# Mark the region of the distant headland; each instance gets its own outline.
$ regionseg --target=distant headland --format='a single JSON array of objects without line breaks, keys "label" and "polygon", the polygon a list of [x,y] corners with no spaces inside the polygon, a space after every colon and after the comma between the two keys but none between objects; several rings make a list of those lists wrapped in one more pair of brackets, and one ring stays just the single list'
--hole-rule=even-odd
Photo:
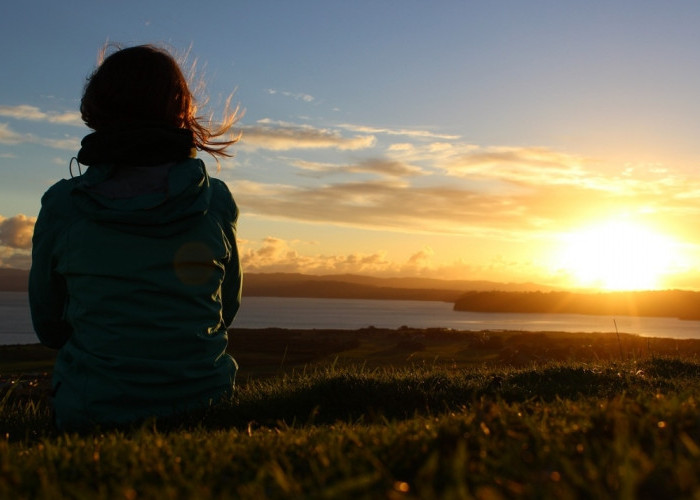
[{"label": "distant headland", "polygon": [[[296,273],[244,273],[244,295],[249,296],[301,297],[310,298],[342,298],[440,301],[453,302],[467,290],[546,291],[553,288],[530,283],[500,283],[488,281],[450,280],[405,277],[395,278],[384,278],[350,274],[336,275],[311,275]],[[28,271],[8,268],[0,268],[0,291],[27,291]]]},{"label": "distant headland", "polygon": [[460,311],[500,313],[544,313],[577,314],[612,316],[632,316],[671,317],[687,320],[700,320],[700,292],[675,290],[658,291],[581,293],[558,291],[538,292],[469,291],[456,299],[454,309]]},{"label": "distant headland", "polygon": [[27,290],[28,280],[28,271],[19,269],[9,268],[0,268],[0,291],[6,291],[21,292]]}]

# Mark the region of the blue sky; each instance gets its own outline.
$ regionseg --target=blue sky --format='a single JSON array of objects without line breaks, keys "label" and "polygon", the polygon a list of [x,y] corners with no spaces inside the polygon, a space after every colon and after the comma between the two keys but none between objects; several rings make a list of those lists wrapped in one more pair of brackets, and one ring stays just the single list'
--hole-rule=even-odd
[{"label": "blue sky", "polygon": [[[236,158],[222,163],[220,172],[207,156],[210,172],[228,183],[241,207],[240,244],[246,270],[426,276],[584,286],[580,268],[565,259],[568,236],[598,234],[590,228],[619,219],[643,229],[674,248],[664,257],[663,286],[700,288],[698,214],[700,131],[700,3],[688,1],[586,2],[561,1],[437,2],[398,1],[201,2],[145,1],[27,1],[5,6],[0,21],[2,79],[0,83],[0,266],[28,267],[30,236],[42,193],[56,180],[69,176],[68,164],[88,130],[80,123],[77,108],[86,76],[94,69],[98,52],[107,40],[124,44],[159,43],[196,61],[215,117],[230,92],[245,111]],[[575,240],[600,258],[600,269],[610,269],[611,245],[633,254],[644,246],[627,232],[625,241]]]}]

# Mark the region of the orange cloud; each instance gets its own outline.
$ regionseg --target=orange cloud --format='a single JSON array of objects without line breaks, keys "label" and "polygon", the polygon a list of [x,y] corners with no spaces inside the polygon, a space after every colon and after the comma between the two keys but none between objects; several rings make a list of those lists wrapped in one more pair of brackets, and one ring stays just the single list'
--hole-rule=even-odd
[{"label": "orange cloud", "polygon": [[363,133],[374,134],[384,134],[392,136],[403,136],[421,139],[445,139],[454,140],[459,139],[459,135],[441,134],[426,130],[414,129],[394,129],[359,125],[349,124],[340,124],[338,127],[346,130]]},{"label": "orange cloud", "polygon": [[251,243],[247,242],[242,243],[240,248],[242,266],[246,272],[295,272],[311,274],[336,273],[377,273],[393,265],[380,253],[366,255],[357,253],[340,256],[317,255],[313,256],[303,255],[291,247],[290,242],[277,238],[269,237],[264,239],[261,246],[256,249],[246,248]]},{"label": "orange cloud", "polygon": [[34,226],[37,217],[28,217],[22,214],[19,214],[9,218],[0,216],[0,245],[6,246],[11,248],[20,249],[30,249]]},{"label": "orange cloud", "polygon": [[18,250],[7,247],[0,246],[0,267],[3,267],[19,269],[29,269],[31,265],[31,255],[29,251]]},{"label": "orange cloud", "polygon": [[246,150],[264,149],[278,151],[297,149],[322,149],[357,150],[372,147],[376,141],[375,137],[371,135],[358,135],[351,137],[345,137],[336,130],[316,128],[306,125],[291,124],[284,122],[275,122],[271,120],[260,120],[257,125],[241,126],[242,136],[240,147]]},{"label": "orange cloud", "polygon": [[9,267],[23,269],[29,268],[31,263],[31,241],[36,217],[28,217],[22,214],[19,214],[9,218],[6,218],[0,215],[0,267]]},{"label": "orange cloud", "polygon": [[293,242],[274,237],[267,237],[256,247],[254,241],[239,242],[242,264],[244,272],[280,272],[310,274],[360,274],[389,277],[418,276],[447,279],[498,279],[504,281],[520,280],[525,281],[548,275],[549,270],[537,268],[531,263],[512,260],[506,260],[497,256],[487,263],[479,265],[469,264],[461,259],[446,263],[437,263],[433,261],[442,261],[432,248],[426,247],[414,253],[405,261],[392,259],[383,251],[368,254],[362,253],[351,253],[343,255],[316,254],[310,255],[300,252],[294,247],[300,242]]},{"label": "orange cloud", "polygon": [[523,221],[516,222],[514,218],[523,214],[518,199],[450,186],[415,187],[399,180],[377,180],[373,181],[352,182],[306,187],[260,185],[256,183],[234,183],[231,188],[244,211],[274,218],[284,218],[310,222],[346,225],[371,229],[389,229],[407,232],[449,233],[480,232],[493,233],[505,230],[510,231],[517,227],[524,230]]},{"label": "orange cloud", "polygon": [[[401,163],[391,165],[389,169],[376,171],[397,173],[395,177],[386,176],[378,179],[304,185],[265,184],[248,181],[232,183],[232,190],[244,210],[250,213],[272,218],[406,232],[467,234],[513,240],[542,232],[553,234],[584,222],[617,214],[643,214],[646,219],[654,219],[685,241],[700,237],[695,221],[700,214],[700,207],[694,201],[700,191],[700,179],[677,177],[658,169],[641,171],[632,176],[626,174],[608,175],[575,167],[552,165],[548,155],[538,160],[546,164],[537,172],[518,167],[518,174],[487,179],[488,170],[475,178],[463,177],[458,180],[432,175],[425,171],[420,182],[409,182]],[[326,171],[337,167],[325,164],[303,164],[304,168]],[[506,155],[511,160],[516,156]]]},{"label": "orange cloud", "polygon": [[294,160],[290,163],[296,167],[319,176],[321,175],[367,173],[385,177],[398,177],[422,175],[424,171],[419,167],[413,166],[400,161],[388,159],[375,158],[361,161],[354,164],[344,165],[338,165],[330,163],[324,163],[301,160]]}]

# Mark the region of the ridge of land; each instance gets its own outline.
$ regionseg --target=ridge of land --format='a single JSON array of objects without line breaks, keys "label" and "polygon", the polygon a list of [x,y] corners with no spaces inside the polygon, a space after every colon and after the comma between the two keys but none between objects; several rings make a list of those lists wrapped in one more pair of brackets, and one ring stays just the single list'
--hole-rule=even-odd
[{"label": "ridge of land", "polygon": [[[453,302],[463,293],[468,290],[488,290],[521,291],[552,290],[552,288],[532,283],[502,283],[479,280],[448,280],[429,278],[409,277],[386,278],[349,274],[327,275],[312,275],[297,273],[244,273],[244,296],[279,297],[333,298],[344,298],[441,301]],[[0,268],[0,291],[27,291],[28,271],[9,268]]]}]

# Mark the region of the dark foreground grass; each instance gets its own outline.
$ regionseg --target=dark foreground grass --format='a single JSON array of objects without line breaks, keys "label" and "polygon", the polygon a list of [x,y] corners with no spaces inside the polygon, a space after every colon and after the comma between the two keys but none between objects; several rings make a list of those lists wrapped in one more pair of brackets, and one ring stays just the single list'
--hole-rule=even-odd
[{"label": "dark foreground grass", "polygon": [[202,414],[87,434],[60,434],[51,429],[49,408],[39,394],[7,392],[0,411],[0,498],[485,498],[688,498],[700,496],[700,364],[675,358],[652,358],[641,361],[585,363],[546,363],[526,368],[477,368],[449,370],[443,366],[419,365],[399,369],[327,368],[250,382],[238,390],[235,400]]}]

